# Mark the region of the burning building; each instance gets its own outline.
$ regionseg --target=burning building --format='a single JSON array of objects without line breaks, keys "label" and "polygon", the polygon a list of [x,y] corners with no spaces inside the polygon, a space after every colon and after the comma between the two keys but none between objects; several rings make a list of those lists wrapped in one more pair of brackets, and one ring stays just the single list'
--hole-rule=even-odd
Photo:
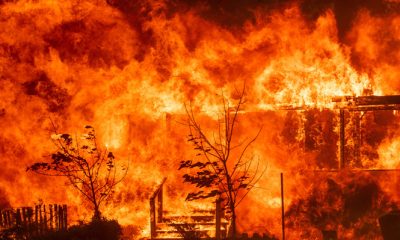
[{"label": "burning building", "polygon": [[246,83],[246,102],[239,116],[236,135],[239,141],[263,129],[250,151],[268,170],[238,208],[238,232],[281,236],[282,226],[280,172],[284,177],[285,208],[284,219],[286,239],[322,239],[331,236],[341,239],[383,239],[378,220],[383,215],[398,208],[400,133],[399,129],[400,59],[400,2],[395,0],[341,1],[286,0],[282,1],[184,1],[82,0],[54,1],[0,0],[0,154],[2,173],[0,177],[0,208],[28,206],[38,202],[68,204],[69,225],[79,220],[90,220],[90,209],[74,191],[66,186],[64,180],[39,176],[25,171],[28,165],[46,158],[54,147],[50,139],[53,121],[62,132],[78,133],[88,123],[96,128],[101,143],[121,159],[128,159],[130,163],[129,173],[102,211],[107,217],[116,219],[130,231],[133,240],[151,236],[149,200],[164,177],[168,179],[164,185],[164,209],[182,214],[191,206],[184,200],[191,187],[183,183],[179,163],[194,156],[193,149],[186,141],[187,129],[181,122],[186,118],[184,104],[191,103],[205,127],[214,121],[221,93],[230,101],[235,101],[235,91]]}]

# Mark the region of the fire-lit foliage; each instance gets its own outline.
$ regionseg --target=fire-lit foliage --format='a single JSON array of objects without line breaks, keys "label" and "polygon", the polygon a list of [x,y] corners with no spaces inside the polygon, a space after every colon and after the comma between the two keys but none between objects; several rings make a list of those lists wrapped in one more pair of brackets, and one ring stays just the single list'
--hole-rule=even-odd
[{"label": "fire-lit foliage", "polygon": [[99,144],[96,138],[95,130],[90,126],[85,126],[86,133],[79,138],[77,136],[74,138],[69,134],[56,134],[52,136],[56,150],[52,153],[50,162],[37,162],[28,167],[26,171],[33,171],[39,174],[56,177],[65,177],[74,188],[79,191],[83,198],[91,204],[93,209],[93,220],[97,221],[101,219],[101,208],[114,192],[116,185],[120,183],[126,175],[128,170],[126,166],[119,166],[116,162],[115,157],[112,152],[102,148]]}]

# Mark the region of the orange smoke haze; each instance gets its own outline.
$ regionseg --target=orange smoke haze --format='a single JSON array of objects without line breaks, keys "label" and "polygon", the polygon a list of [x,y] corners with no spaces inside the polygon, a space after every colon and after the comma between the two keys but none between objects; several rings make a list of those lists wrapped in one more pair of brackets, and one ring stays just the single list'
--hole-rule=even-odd
[{"label": "orange smoke haze", "polygon": [[[95,128],[103,144],[113,152],[117,158],[130,161],[129,173],[104,211],[107,217],[118,219],[121,224],[137,226],[138,235],[148,236],[149,226],[148,197],[163,177],[168,177],[166,194],[169,211],[184,205],[185,192],[178,166],[180,161],[194,157],[191,147],[186,141],[187,129],[178,123],[184,119],[184,103],[192,102],[206,123],[214,118],[221,93],[233,102],[236,90],[246,84],[246,102],[244,112],[239,119],[238,138],[253,136],[262,125],[263,131],[251,151],[269,169],[254,190],[239,208],[239,231],[280,233],[280,191],[279,172],[286,172],[285,188],[290,214],[296,206],[307,205],[308,198],[314,196],[322,201],[327,197],[309,193],[317,188],[331,189],[323,184],[309,179],[324,179],[329,177],[298,170],[333,169],[337,166],[338,139],[337,112],[323,109],[333,109],[332,96],[348,96],[400,94],[400,27],[399,1],[356,1],[346,9],[338,0],[324,4],[314,1],[238,1],[232,4],[228,1],[134,1],[122,0],[14,1],[0,0],[0,159],[2,168],[0,176],[0,207],[32,205],[40,199],[48,203],[68,203],[73,219],[91,219],[88,209],[80,207],[81,201],[74,190],[66,186],[64,181],[35,175],[25,171],[28,165],[46,158],[54,147],[49,139],[53,131],[51,120],[57,125],[58,131],[78,134],[86,123]],[[365,140],[360,161],[350,161],[350,166],[357,168],[399,168],[400,134],[398,113],[390,111],[382,113],[367,113],[362,122]],[[376,193],[384,195],[388,202],[397,203],[398,177],[378,175]],[[357,188],[345,188],[354,176],[346,172],[334,188],[342,189],[341,194],[353,193]],[[283,106],[302,107],[311,110],[298,112],[280,110]],[[291,239],[298,239],[297,220],[293,220]],[[311,228],[308,237],[318,227],[312,222],[304,220]],[[347,236],[358,236],[344,227],[340,231]],[[342,199],[331,200],[341,207]],[[353,178],[362,181],[365,173]]]}]

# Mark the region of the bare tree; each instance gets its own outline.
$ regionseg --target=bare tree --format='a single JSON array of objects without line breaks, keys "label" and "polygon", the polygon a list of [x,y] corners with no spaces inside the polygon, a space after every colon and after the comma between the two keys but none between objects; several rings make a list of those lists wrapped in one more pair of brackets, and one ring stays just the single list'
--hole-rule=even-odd
[{"label": "bare tree", "polygon": [[56,148],[55,152],[51,154],[51,162],[37,162],[28,167],[26,171],[33,171],[39,174],[50,176],[62,176],[67,178],[72,186],[79,191],[84,198],[92,205],[94,213],[92,220],[101,220],[101,215],[100,206],[111,196],[116,185],[121,182],[126,175],[128,170],[128,166],[123,166],[117,167],[113,153],[104,148],[102,149],[98,144],[96,137],[94,128],[90,126],[85,126],[86,133],[80,137],[76,136],[74,138],[69,134],[53,134],[52,139]]},{"label": "bare tree", "polygon": [[215,130],[207,135],[207,131],[202,128],[200,124],[196,119],[192,107],[186,107],[187,117],[187,123],[190,132],[188,141],[194,145],[194,149],[199,153],[195,154],[200,157],[199,161],[195,162],[191,160],[182,161],[179,168],[197,169],[196,173],[186,174],[183,177],[185,182],[196,185],[201,190],[189,193],[186,200],[192,200],[220,196],[224,199],[225,207],[230,217],[230,237],[235,240],[236,234],[236,209],[264,173],[266,168],[261,171],[258,160],[255,165],[254,156],[249,158],[246,153],[251,144],[255,142],[262,129],[261,127],[253,138],[242,141],[233,141],[235,136],[238,119],[238,115],[244,102],[245,88],[240,92],[238,92],[238,99],[235,105],[231,106],[226,98],[222,97],[222,111],[219,115]]}]

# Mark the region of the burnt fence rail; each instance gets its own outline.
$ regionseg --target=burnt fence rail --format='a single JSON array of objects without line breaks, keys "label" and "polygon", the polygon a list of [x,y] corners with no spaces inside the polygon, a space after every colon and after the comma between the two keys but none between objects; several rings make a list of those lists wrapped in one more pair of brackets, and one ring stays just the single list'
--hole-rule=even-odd
[{"label": "burnt fence rail", "polygon": [[41,204],[43,205],[37,205],[33,207],[9,208],[0,210],[0,229],[3,230],[9,229],[16,228],[20,229],[23,233],[28,233],[32,235],[40,235],[46,233],[50,231],[58,231],[67,229],[68,216],[67,215],[67,205],[51,204],[47,205]]}]

